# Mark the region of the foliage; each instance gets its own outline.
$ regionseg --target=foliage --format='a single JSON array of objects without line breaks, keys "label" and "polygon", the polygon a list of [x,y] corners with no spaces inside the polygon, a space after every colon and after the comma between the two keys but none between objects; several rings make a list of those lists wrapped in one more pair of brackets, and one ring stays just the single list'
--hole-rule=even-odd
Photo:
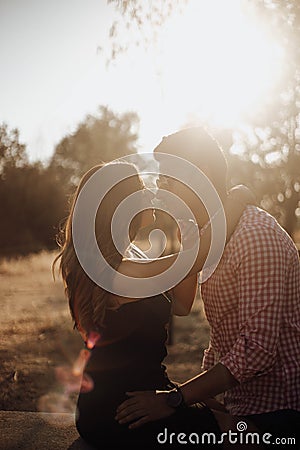
[{"label": "foliage", "polygon": [[[20,143],[18,129],[8,129],[7,123],[0,124],[0,206],[1,210],[0,233],[0,256],[32,252],[56,247],[55,237],[59,224],[68,213],[68,196],[74,189],[83,173],[92,166],[102,161],[109,161],[125,155],[137,152],[137,145],[139,118],[133,111],[117,115],[107,107],[101,106],[95,115],[88,115],[78,126],[74,132],[64,137],[55,149],[49,165],[29,162],[24,144]],[[254,12],[270,33],[279,35],[289,59],[284,86],[275,99],[270,100],[270,108],[244,131],[234,129],[225,147],[230,164],[230,184],[243,183],[253,188],[262,207],[274,215],[292,236],[299,220],[300,198],[300,49],[300,3],[296,0],[256,0],[250,3]],[[189,0],[148,0],[107,0],[120,13],[120,19],[112,24],[110,29],[111,47],[110,61],[133,45],[150,45],[158,41],[161,28],[174,12],[180,12]],[[122,25],[127,31],[124,42],[120,40]]]},{"label": "foliage", "polygon": [[1,213],[0,230],[0,256],[9,255],[25,254],[47,248],[53,248],[55,244],[55,237],[58,222],[66,213],[64,197],[54,180],[53,174],[50,169],[46,168],[39,162],[31,164],[28,160],[25,146],[19,142],[19,134],[17,130],[9,131],[7,124],[1,124],[0,129],[1,157],[0,196]]},{"label": "foliage", "polygon": [[0,204],[1,210],[0,233],[0,256],[26,254],[44,249],[50,249],[57,248],[55,239],[60,225],[67,216],[69,207],[68,201],[69,197],[82,174],[92,166],[102,161],[107,161],[136,152],[138,118],[135,113],[128,112],[118,116],[107,108],[101,106],[99,116],[89,116],[81,123],[73,134],[63,138],[56,148],[53,157],[47,167],[40,162],[30,163],[27,156],[25,145],[20,143],[18,130],[9,130],[7,124],[0,125]]},{"label": "foliage", "polygon": [[275,103],[271,101],[271,106],[265,117],[261,118],[242,135],[237,134],[232,151],[236,151],[241,160],[240,164],[243,175],[242,179],[247,179],[254,189],[262,206],[277,217],[291,236],[295,232],[300,202],[300,66],[300,49],[298,45],[300,38],[300,3],[296,0],[258,0],[252,4],[257,8],[256,13],[265,26],[269,27],[269,32],[280,36],[282,44],[288,57],[288,65],[284,84]]},{"label": "foliage", "polygon": [[72,134],[65,136],[57,146],[55,150],[49,166],[56,174],[57,183],[68,192],[73,189],[78,182],[81,176],[91,167],[102,162],[107,162],[128,154],[136,153],[137,149],[136,143],[138,138],[138,126],[139,120],[137,114],[133,112],[128,112],[118,115],[112,112],[109,108],[103,106],[99,108],[99,115],[88,115],[84,121],[78,125],[76,131]]},{"label": "foliage", "polygon": [[0,124],[0,177],[4,179],[8,171],[12,169],[22,167],[27,164],[28,161],[25,148],[25,145],[19,143],[19,131],[16,129],[9,130],[7,124],[3,123],[4,124]]},{"label": "foliage", "polygon": [[[227,147],[227,153],[231,168],[230,183],[238,182],[247,184],[254,190],[261,205],[271,213],[275,215],[291,236],[296,229],[299,218],[300,198],[300,116],[299,112],[300,104],[300,4],[299,0],[255,0],[251,2],[244,2],[248,12],[254,15],[260,25],[267,30],[270,36],[276,36],[281,43],[287,56],[287,62],[282,87],[270,100],[263,113],[257,116],[245,131],[232,130],[231,145]],[[127,37],[131,31],[130,41],[138,45],[148,46],[158,41],[160,31],[167,20],[174,14],[187,5],[188,1],[184,0],[173,1],[108,0],[120,14],[120,19],[112,24],[110,32],[112,53],[111,60],[116,59],[119,54],[127,50],[129,46],[121,37],[120,31],[122,27],[128,30]]]},{"label": "foliage", "polygon": [[190,0],[107,0],[107,4],[112,4],[119,13],[120,19],[115,20],[111,25],[109,31],[109,35],[111,42],[110,51],[107,57],[107,64],[117,59],[119,55],[129,50],[133,46],[137,47],[142,46],[146,49],[150,46],[158,42],[161,29],[164,24],[172,15],[174,11],[180,11]]}]

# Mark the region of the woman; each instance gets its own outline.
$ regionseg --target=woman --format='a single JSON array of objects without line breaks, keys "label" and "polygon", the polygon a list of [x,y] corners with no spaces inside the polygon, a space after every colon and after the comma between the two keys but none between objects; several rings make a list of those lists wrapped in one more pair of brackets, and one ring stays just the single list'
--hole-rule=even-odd
[{"label": "woman", "polygon": [[[87,392],[80,392],[78,399],[76,425],[79,433],[85,441],[97,448],[119,448],[129,445],[133,448],[160,448],[157,437],[167,427],[169,432],[179,430],[186,433],[205,432],[220,433],[218,423],[212,411],[205,404],[186,408],[180,408],[166,420],[154,422],[135,430],[128,429],[127,425],[119,424],[115,419],[117,406],[125,400],[127,391],[171,389],[175,386],[169,379],[163,361],[166,355],[167,328],[171,313],[179,315],[188,314],[195,298],[197,286],[197,274],[203,265],[209,245],[204,247],[197,259],[197,267],[182,282],[166,293],[140,299],[119,296],[105,290],[89,278],[78,261],[72,238],[72,222],[76,201],[85,184],[95,172],[104,167],[110,170],[122,170],[127,177],[115,185],[107,194],[100,204],[95,221],[95,233],[98,245],[105,258],[116,271],[123,265],[126,273],[126,259],[116,250],[111,234],[111,224],[113,215],[119,203],[133,193],[141,190],[146,197],[150,195],[132,163],[114,162],[93,167],[83,176],[75,193],[72,207],[64,228],[59,237],[60,253],[55,260],[54,265],[60,258],[60,269],[64,283],[71,313],[75,326],[79,330],[87,348],[92,348],[85,370],[85,376],[90,378],[93,388]],[[131,242],[129,248],[123,248],[123,255],[127,250],[127,257],[144,258],[143,254],[133,242],[140,229],[151,224],[155,218],[153,210],[147,209],[137,215],[131,223],[129,231]],[[232,221],[228,226],[228,236],[238,221],[243,209],[234,202],[228,205]],[[146,264],[137,264],[136,269],[136,276],[143,276]],[[174,255],[163,259],[172,263]],[[176,448],[173,442],[169,448]],[[202,237],[205,241],[206,230]],[[161,269],[157,260],[158,271]]]}]

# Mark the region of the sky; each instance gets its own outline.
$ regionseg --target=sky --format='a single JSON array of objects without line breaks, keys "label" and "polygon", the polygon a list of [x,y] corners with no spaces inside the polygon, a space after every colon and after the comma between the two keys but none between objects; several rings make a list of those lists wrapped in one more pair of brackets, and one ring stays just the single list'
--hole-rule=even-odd
[{"label": "sky", "polygon": [[[155,96],[145,98],[145,93],[149,93],[155,77],[152,70],[141,64],[140,55],[138,67],[133,61],[113,66],[107,69],[105,55],[96,48],[109,45],[107,38],[110,25],[114,17],[114,9],[103,0],[16,0],[0,0],[0,58],[1,62],[0,81],[0,122],[6,122],[10,128],[18,128],[20,132],[20,140],[27,144],[27,151],[31,159],[46,159],[50,157],[57,142],[67,133],[73,131],[86,114],[95,114],[99,105],[107,105],[116,113],[134,110],[140,114],[142,104],[144,120],[155,105]],[[151,137],[148,141],[146,130],[142,131],[144,135],[139,144],[147,151],[151,151]],[[153,144],[159,140],[161,131],[155,131],[152,135]]]},{"label": "sky", "polygon": [[[185,25],[179,15],[166,27],[164,41],[164,53],[158,56],[141,48],[130,50],[107,69],[105,53],[97,51],[99,46],[109,50],[108,34],[110,26],[117,16],[114,7],[103,0],[0,0],[0,121],[8,124],[9,128],[19,128],[21,142],[25,143],[31,160],[46,160],[50,158],[57,143],[68,133],[72,132],[87,114],[95,114],[99,105],[107,106],[117,113],[136,111],[140,117],[140,150],[150,152],[163,136],[179,128],[194,111],[208,115],[217,112],[222,120],[233,120],[247,108],[254,110],[255,100],[262,100],[280,72],[281,56],[280,49],[242,16],[239,8],[241,1],[235,0],[228,2],[217,0],[204,1],[190,0],[191,8],[187,9]],[[194,13],[201,3],[202,10]],[[252,70],[256,64],[261,70]],[[216,15],[216,2],[220,13]]]}]

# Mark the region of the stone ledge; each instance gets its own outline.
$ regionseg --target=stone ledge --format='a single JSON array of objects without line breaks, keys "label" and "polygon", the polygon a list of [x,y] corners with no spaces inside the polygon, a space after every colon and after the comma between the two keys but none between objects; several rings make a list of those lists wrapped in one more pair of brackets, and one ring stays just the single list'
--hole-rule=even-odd
[{"label": "stone ledge", "polygon": [[91,450],[93,449],[82,441],[76,429],[75,425],[74,414],[61,413],[25,412],[27,411],[0,411],[0,450]]}]

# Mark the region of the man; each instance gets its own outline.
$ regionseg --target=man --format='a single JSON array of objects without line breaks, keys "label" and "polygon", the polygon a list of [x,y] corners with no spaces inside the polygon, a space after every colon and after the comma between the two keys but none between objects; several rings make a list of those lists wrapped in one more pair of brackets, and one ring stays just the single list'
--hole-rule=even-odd
[{"label": "man", "polygon": [[[198,402],[204,402],[224,392],[224,405],[229,414],[240,419],[250,419],[262,433],[269,433],[270,443],[275,442],[276,437],[295,438],[299,439],[296,433],[300,423],[300,268],[298,251],[291,238],[271,215],[256,206],[247,206],[229,241],[226,245],[220,262],[209,278],[201,284],[201,294],[210,328],[210,344],[203,357],[203,373],[181,384],[180,388],[171,392],[158,392],[130,393],[130,398],[118,407],[117,419],[123,423],[131,422],[131,428],[171,415],[175,409]],[[153,152],[163,161],[161,154],[168,153],[187,159],[203,171],[215,187],[222,201],[227,197],[227,163],[220,146],[204,129],[191,127],[177,132],[163,139]],[[178,194],[188,188],[182,186],[173,179],[168,188]]]}]

